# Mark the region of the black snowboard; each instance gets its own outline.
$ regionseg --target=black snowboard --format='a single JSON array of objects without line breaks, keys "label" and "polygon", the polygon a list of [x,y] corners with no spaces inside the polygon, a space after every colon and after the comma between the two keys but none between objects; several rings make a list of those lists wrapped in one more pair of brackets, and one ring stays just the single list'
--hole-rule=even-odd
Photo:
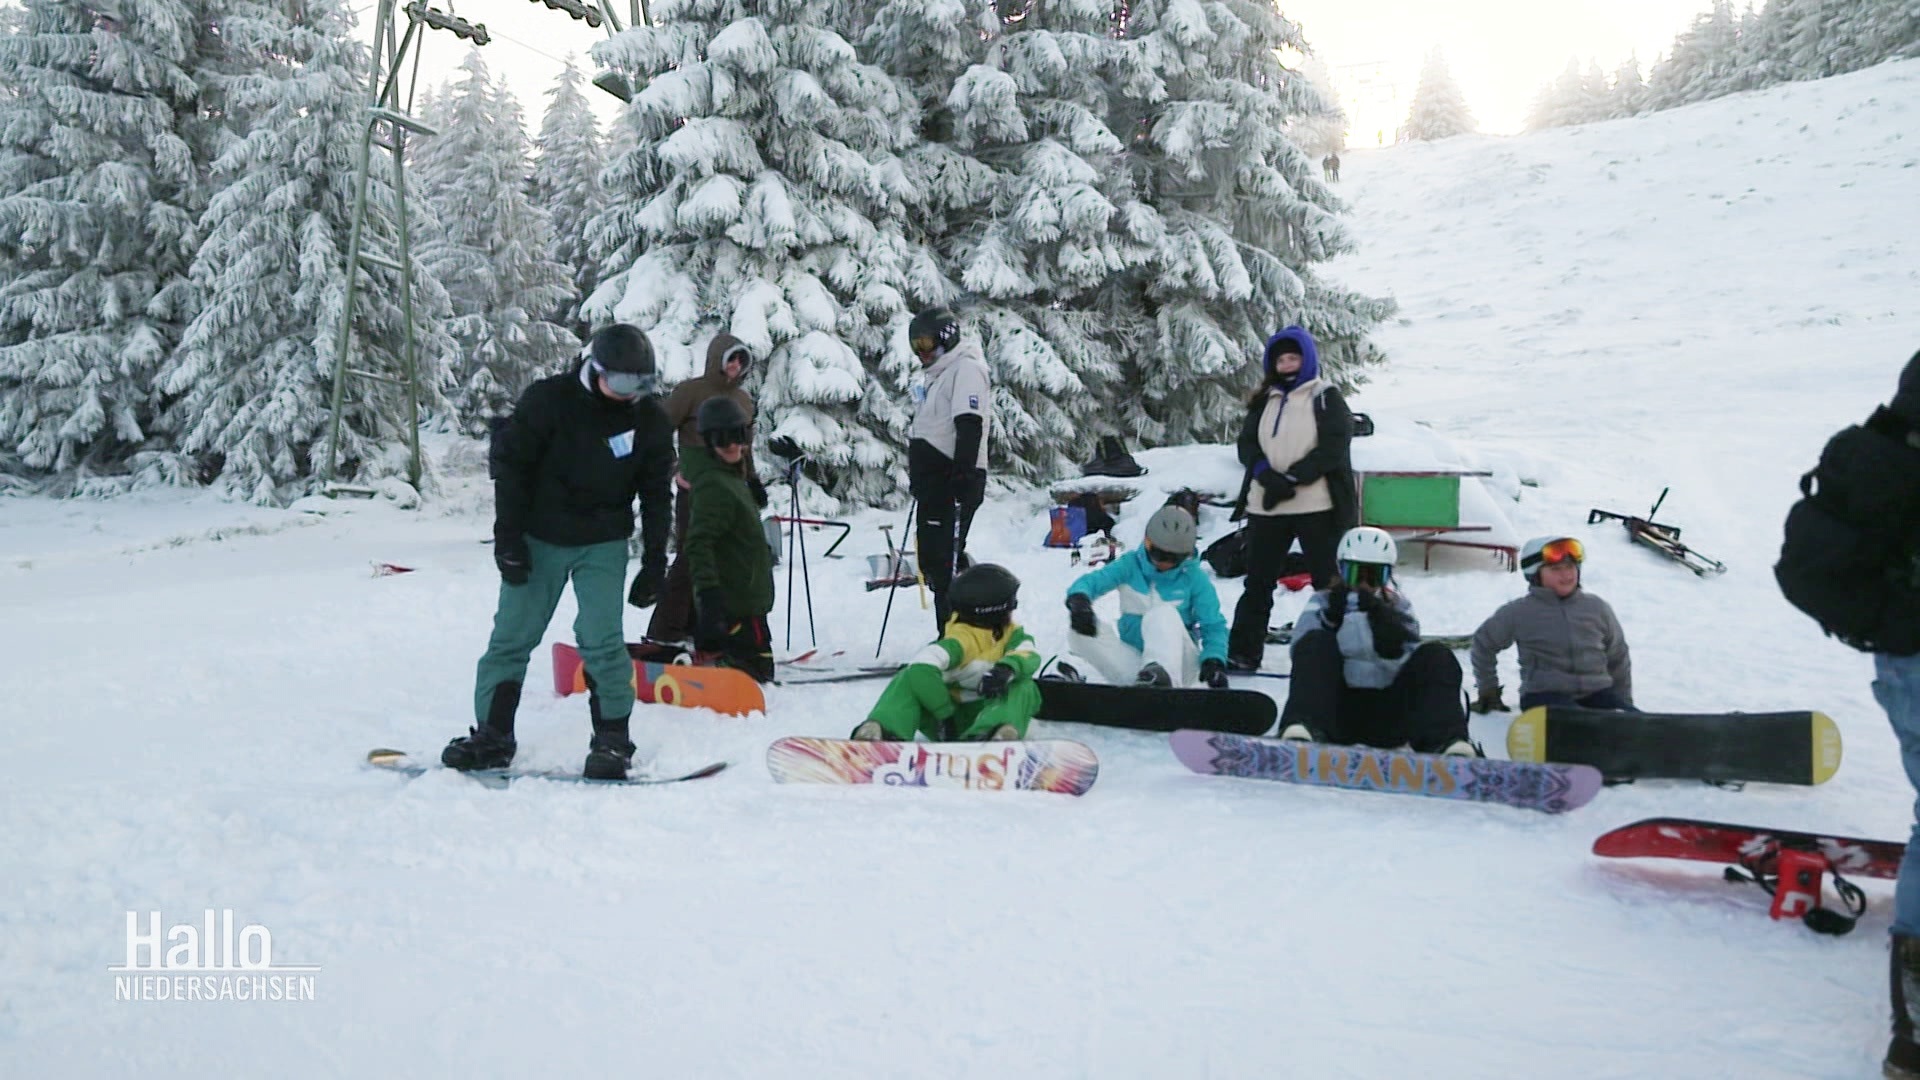
[{"label": "black snowboard", "polygon": [[1513,721],[1506,740],[1512,760],[1593,765],[1610,780],[1644,779],[1694,779],[1721,782],[1755,781],[1809,785],[1827,781],[1839,767],[1842,751],[1840,733],[1830,718],[1818,712],[1679,714],[1642,713],[1552,706],[1529,709]]},{"label": "black snowboard", "polygon": [[1273,699],[1257,691],[1207,688],[1168,689],[1088,683],[1043,676],[1038,682],[1043,700],[1037,716],[1042,720],[1077,722],[1147,731],[1164,732],[1189,729],[1245,735],[1260,735],[1272,729],[1279,713]]}]

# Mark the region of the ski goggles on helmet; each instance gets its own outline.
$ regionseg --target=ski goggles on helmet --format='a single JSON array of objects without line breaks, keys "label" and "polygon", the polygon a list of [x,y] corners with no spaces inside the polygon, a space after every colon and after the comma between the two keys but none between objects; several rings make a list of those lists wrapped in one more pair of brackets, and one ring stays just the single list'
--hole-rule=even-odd
[{"label": "ski goggles on helmet", "polygon": [[607,390],[614,395],[624,398],[635,398],[654,394],[659,388],[658,374],[611,371],[595,363],[595,375],[603,381]]},{"label": "ski goggles on helmet", "polygon": [[1390,584],[1393,567],[1385,564],[1354,561],[1347,561],[1340,564],[1343,581],[1350,587],[1358,587],[1364,585],[1384,588]]},{"label": "ski goggles on helmet", "polygon": [[1186,560],[1188,554],[1165,551],[1149,543],[1143,546],[1147,557],[1156,567],[1167,569],[1178,565]]},{"label": "ski goggles on helmet", "polygon": [[1521,568],[1524,573],[1542,565],[1553,565],[1571,561],[1577,565],[1584,562],[1584,547],[1580,540],[1569,537],[1553,540],[1542,546],[1539,552],[1526,560]]},{"label": "ski goggles on helmet", "polygon": [[712,430],[703,436],[704,440],[709,447],[714,449],[749,444],[751,440],[751,428],[744,426],[731,426]]},{"label": "ski goggles on helmet", "polygon": [[915,353],[924,355],[933,353],[938,347],[938,342],[935,337],[928,335],[910,337],[910,345]]}]

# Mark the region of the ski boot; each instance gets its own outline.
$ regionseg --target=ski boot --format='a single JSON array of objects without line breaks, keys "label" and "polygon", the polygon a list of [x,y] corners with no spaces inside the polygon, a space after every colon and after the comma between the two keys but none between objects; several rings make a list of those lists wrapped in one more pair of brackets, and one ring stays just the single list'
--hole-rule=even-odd
[{"label": "ski boot", "polygon": [[504,769],[511,765],[517,749],[514,733],[514,721],[522,685],[516,682],[503,682],[494,688],[487,715],[480,725],[471,728],[468,735],[453,739],[443,751],[441,760],[444,766],[462,771]]}]

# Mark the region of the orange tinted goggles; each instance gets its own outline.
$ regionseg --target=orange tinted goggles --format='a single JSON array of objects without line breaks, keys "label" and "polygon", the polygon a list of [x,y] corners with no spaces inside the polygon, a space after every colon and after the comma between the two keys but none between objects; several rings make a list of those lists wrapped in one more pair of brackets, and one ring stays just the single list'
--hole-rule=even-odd
[{"label": "orange tinted goggles", "polygon": [[910,338],[910,346],[917,354],[925,354],[933,352],[937,344],[935,338],[922,336]]},{"label": "orange tinted goggles", "polygon": [[1563,538],[1548,543],[1541,550],[1540,557],[1542,564],[1555,564],[1568,561],[1578,564],[1584,562],[1584,547],[1578,539],[1570,538]]}]

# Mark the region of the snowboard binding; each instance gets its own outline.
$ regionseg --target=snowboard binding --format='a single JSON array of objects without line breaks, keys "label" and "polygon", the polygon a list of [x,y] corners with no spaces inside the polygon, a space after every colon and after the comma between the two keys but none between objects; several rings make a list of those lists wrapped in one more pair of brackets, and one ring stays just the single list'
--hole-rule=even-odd
[{"label": "snowboard binding", "polygon": [[[1774,920],[1798,917],[1812,932],[1841,937],[1852,930],[1867,906],[1864,891],[1843,877],[1824,854],[1810,847],[1791,846],[1772,839],[1763,848],[1741,858],[1738,866],[1725,868],[1724,875],[1728,882],[1756,884],[1773,895],[1770,915]],[[1830,872],[1844,911],[1823,907],[1823,877]]]}]

